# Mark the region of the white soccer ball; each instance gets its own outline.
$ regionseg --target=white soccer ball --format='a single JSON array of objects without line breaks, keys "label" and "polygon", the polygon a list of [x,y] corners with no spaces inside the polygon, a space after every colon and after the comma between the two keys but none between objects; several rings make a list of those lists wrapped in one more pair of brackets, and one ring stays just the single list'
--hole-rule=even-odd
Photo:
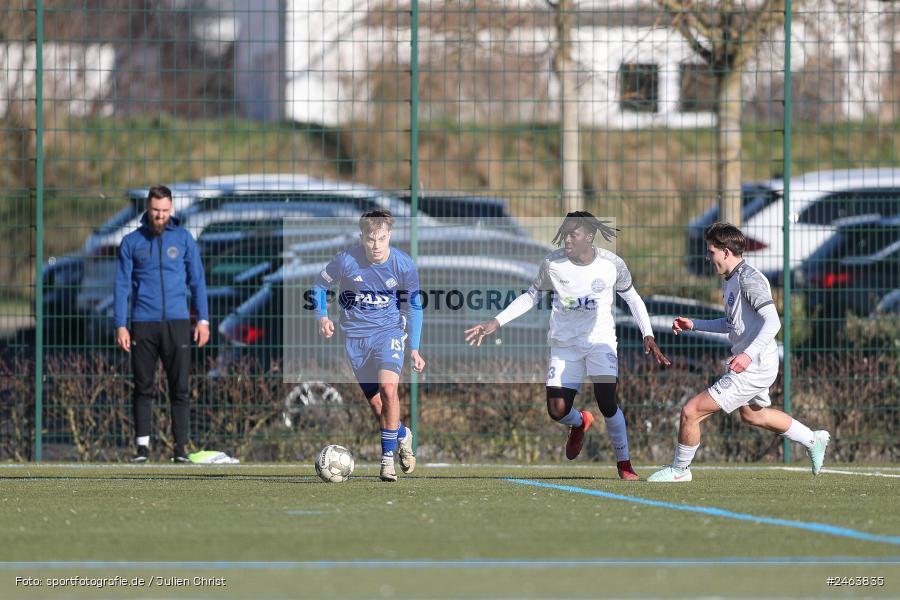
[{"label": "white soccer ball", "polygon": [[328,445],[319,453],[315,462],[315,466],[316,472],[323,481],[335,483],[342,482],[348,479],[352,473],[354,468],[354,460],[352,455],[349,450],[342,446],[338,445]]}]

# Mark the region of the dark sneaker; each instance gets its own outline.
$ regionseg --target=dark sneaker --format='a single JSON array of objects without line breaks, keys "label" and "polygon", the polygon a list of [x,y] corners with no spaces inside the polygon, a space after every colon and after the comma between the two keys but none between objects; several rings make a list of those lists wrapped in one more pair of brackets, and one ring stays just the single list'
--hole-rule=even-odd
[{"label": "dark sneaker", "polygon": [[137,453],[130,458],[130,463],[145,463],[149,461],[149,446],[137,446]]},{"label": "dark sneaker", "polygon": [[176,448],[172,460],[172,462],[176,464],[191,464],[191,461],[188,456],[184,449]]}]

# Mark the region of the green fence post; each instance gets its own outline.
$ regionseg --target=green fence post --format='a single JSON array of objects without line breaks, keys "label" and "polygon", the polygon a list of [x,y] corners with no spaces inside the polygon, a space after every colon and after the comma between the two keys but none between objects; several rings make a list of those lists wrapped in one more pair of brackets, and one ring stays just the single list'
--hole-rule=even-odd
[{"label": "green fence post", "polygon": [[[784,350],[784,412],[791,414],[791,328],[792,324],[791,311],[791,280],[790,247],[791,214],[790,199],[791,159],[791,30],[792,10],[792,0],[786,0],[785,14],[784,102],[783,141],[783,163],[782,167],[783,179],[783,258],[784,328],[783,346]],[[791,463],[791,441],[785,437],[783,441],[784,459],[785,464]]]},{"label": "green fence post", "polygon": [[36,68],[35,79],[36,91],[35,95],[36,109],[35,135],[36,139],[35,153],[36,185],[36,220],[35,285],[35,383],[34,448],[33,461],[42,461],[42,433],[43,325],[43,279],[42,275],[43,257],[43,154],[43,56],[43,0],[36,0]]},{"label": "green fence post", "polygon": [[[412,260],[416,262],[418,253],[417,239],[418,187],[418,170],[419,166],[418,153],[418,106],[419,96],[418,39],[418,21],[419,15],[418,0],[411,0],[411,61],[410,75],[411,79],[410,120],[410,160],[411,164],[410,179],[411,226],[410,239],[410,248]],[[419,439],[417,432],[418,406],[418,380],[417,373],[413,370],[411,374],[410,401],[411,410],[410,419],[410,424],[413,435],[414,447],[417,447]]]}]

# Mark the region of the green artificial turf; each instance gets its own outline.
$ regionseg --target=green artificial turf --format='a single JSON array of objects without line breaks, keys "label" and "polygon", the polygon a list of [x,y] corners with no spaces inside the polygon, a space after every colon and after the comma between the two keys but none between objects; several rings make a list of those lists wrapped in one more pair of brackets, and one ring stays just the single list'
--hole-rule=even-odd
[{"label": "green artificial turf", "polygon": [[[859,475],[826,472],[816,478],[804,470],[756,469],[695,469],[693,483],[672,485],[618,481],[613,468],[580,464],[539,467],[441,467],[424,465],[394,485],[378,481],[376,466],[360,465],[348,483],[325,484],[315,476],[312,466],[246,465],[238,467],[110,466],[0,466],[0,562],[0,597],[45,598],[80,597],[334,598],[405,597],[433,598],[651,596],[754,596],[811,597],[852,594],[900,596],[900,511],[896,510],[899,478],[872,476],[875,470],[843,467]],[[50,589],[49,577],[113,577],[145,578],[145,587],[67,585]],[[885,577],[884,585],[827,587],[827,577]],[[850,535],[804,529],[804,522],[850,529]],[[680,506],[723,509],[722,515],[676,509]],[[224,578],[224,584],[194,583],[194,577]],[[512,479],[575,488],[559,489],[516,483]],[[43,586],[25,586],[16,576],[41,579]],[[857,533],[884,536],[882,541],[854,539]],[[188,585],[176,586],[171,578],[186,578]],[[786,523],[759,522],[759,518],[783,519]],[[661,505],[640,504],[640,500],[661,501]],[[637,469],[645,478],[653,467]]]}]

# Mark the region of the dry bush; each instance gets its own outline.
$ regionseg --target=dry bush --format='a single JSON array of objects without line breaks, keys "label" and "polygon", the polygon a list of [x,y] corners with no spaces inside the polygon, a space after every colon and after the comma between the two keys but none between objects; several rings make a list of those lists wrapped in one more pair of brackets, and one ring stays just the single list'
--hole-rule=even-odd
[{"label": "dry bush", "polygon": [[[380,453],[378,426],[356,384],[335,385],[342,402],[311,401],[306,404],[292,403],[291,423],[285,421],[286,400],[295,387],[284,383],[278,364],[261,373],[257,365],[245,363],[226,376],[211,378],[202,374],[192,377],[192,440],[195,448],[223,450],[246,461],[308,461],[327,442],[349,446],[360,461],[376,461]],[[543,384],[421,384],[419,399],[419,455],[426,461],[543,463],[561,461],[567,430],[547,417]],[[855,353],[820,355],[812,365],[794,361],[792,413],[811,427],[828,429],[833,437],[830,461],[891,461],[900,458],[900,368],[893,358]],[[123,460],[132,450],[131,381],[124,362],[110,362],[105,355],[72,355],[47,358],[43,421],[45,457],[60,460],[105,461]],[[632,455],[636,461],[661,463],[670,459],[677,432],[680,409],[687,400],[710,384],[721,365],[712,359],[696,370],[678,369],[659,370],[645,361],[622,369],[618,395],[628,421]],[[32,362],[0,358],[0,460],[30,460],[34,409]],[[770,462],[781,460],[782,437],[741,424],[738,415],[717,415],[705,423],[700,461]],[[160,376],[154,411],[154,446],[162,458],[171,450],[168,401],[164,378]],[[587,460],[609,463],[614,459],[602,419],[598,419],[597,432],[587,438],[584,455]],[[588,387],[575,403],[599,415]],[[409,423],[409,385],[400,390],[403,421]],[[782,403],[782,377],[770,390],[776,407]]]},{"label": "dry bush", "polygon": [[831,451],[831,459],[839,461],[893,461],[900,457],[900,446],[897,442],[900,437],[900,367],[895,356],[878,354],[870,355],[860,352],[820,354],[809,366],[800,366],[798,359],[793,382],[792,408],[795,415],[812,427],[830,430],[834,442]]},{"label": "dry bush", "polygon": [[16,357],[0,357],[0,460],[12,460],[18,462],[31,461],[34,444],[34,383],[33,362]]}]

